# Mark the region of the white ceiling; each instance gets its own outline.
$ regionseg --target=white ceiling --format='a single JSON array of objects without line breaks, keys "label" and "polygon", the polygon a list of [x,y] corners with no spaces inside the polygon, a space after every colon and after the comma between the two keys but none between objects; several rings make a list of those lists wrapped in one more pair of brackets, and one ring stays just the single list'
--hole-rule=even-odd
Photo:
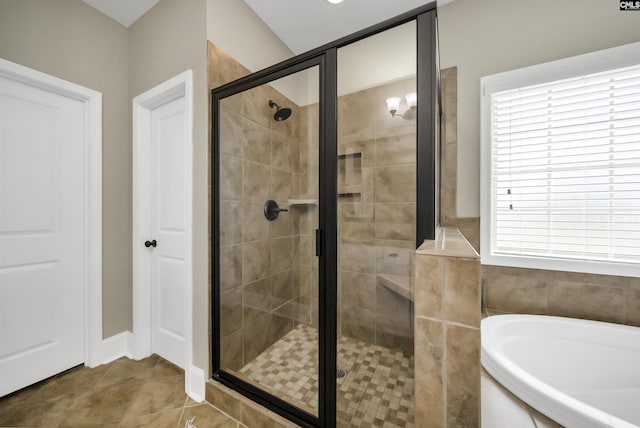
[{"label": "white ceiling", "polygon": [[83,0],[84,2],[98,10],[104,14],[112,18],[124,26],[128,27],[155,5],[160,0]]},{"label": "white ceiling", "polygon": [[[339,4],[332,4],[325,0],[244,0],[255,12],[289,48],[295,55],[307,51],[415,8],[431,2],[433,0],[345,0]],[[441,5],[452,0],[439,1]]]},{"label": "white ceiling", "polygon": [[[420,6],[429,3],[434,0],[344,0],[341,4],[334,5],[325,0],[243,0],[254,11],[291,50],[295,54],[299,54]],[[125,26],[128,27],[155,5],[160,0],[82,0],[86,3]],[[438,0],[440,6],[455,0]]]}]

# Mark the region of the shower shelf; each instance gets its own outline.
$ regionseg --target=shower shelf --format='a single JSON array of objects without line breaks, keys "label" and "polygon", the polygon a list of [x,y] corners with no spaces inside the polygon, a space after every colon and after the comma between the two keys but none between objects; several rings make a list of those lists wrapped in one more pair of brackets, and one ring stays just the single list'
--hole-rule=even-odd
[{"label": "shower shelf", "polygon": [[318,201],[317,199],[289,199],[288,201],[289,207],[293,206],[312,205],[317,205]]},{"label": "shower shelf", "polygon": [[361,195],[361,189],[362,189],[360,185],[339,185],[338,190],[338,196],[341,197],[360,197]]},{"label": "shower shelf", "polygon": [[359,157],[363,156],[361,152],[354,152],[356,153],[341,154],[337,155],[338,159],[342,159]]},{"label": "shower shelf", "polygon": [[411,301],[414,300],[412,288],[411,283],[411,278],[393,275],[378,274],[377,277],[380,284],[392,291]]}]

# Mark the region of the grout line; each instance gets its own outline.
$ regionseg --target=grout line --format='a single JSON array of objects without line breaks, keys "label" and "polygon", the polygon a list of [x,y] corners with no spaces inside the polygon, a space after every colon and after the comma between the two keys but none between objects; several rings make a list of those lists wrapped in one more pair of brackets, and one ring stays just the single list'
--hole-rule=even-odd
[{"label": "grout line", "polygon": [[629,324],[628,320],[629,314],[629,307],[630,289],[631,285],[627,282],[624,286],[624,303],[623,324],[627,325]]},{"label": "grout line", "polygon": [[545,286],[545,299],[544,312],[545,316],[550,314],[549,305],[549,298],[552,279],[549,271],[548,271],[544,274]]},{"label": "grout line", "polygon": [[466,324],[453,321],[443,320],[443,323],[446,323],[447,325],[451,325],[465,328],[478,331],[480,330],[480,327],[471,326]]},{"label": "grout line", "polygon": [[206,404],[228,417],[230,419],[238,423],[239,425],[241,422],[239,420],[233,417],[218,407],[213,404],[209,402],[205,399],[206,400],[202,403],[199,404]]},{"label": "grout line", "polygon": [[176,428],[180,428],[180,424],[182,420],[186,406],[186,402],[187,403],[189,398],[187,394],[181,411],[176,426],[178,427]]}]

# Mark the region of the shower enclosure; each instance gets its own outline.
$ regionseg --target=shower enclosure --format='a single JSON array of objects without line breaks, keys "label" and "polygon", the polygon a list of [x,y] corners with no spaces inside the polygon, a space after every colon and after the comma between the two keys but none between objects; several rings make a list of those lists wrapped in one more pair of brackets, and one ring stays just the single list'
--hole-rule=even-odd
[{"label": "shower enclosure", "polygon": [[302,426],[413,426],[413,254],[418,243],[435,236],[437,131],[439,118],[435,4],[432,4],[212,90],[212,360],[213,378]]}]

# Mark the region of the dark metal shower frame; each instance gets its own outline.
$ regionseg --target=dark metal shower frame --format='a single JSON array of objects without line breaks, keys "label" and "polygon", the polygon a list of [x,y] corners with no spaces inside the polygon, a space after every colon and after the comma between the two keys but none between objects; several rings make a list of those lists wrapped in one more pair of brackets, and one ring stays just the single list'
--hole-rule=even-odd
[{"label": "dark metal shower frame", "polygon": [[[416,246],[435,237],[437,197],[437,161],[439,143],[436,139],[440,116],[436,4],[433,2],[398,16],[214,89],[211,92],[212,125],[212,150],[211,165],[213,190],[211,227],[212,233],[211,264],[213,277],[211,302],[212,314],[212,378],[303,427],[336,427],[337,287],[337,49],[413,20],[417,20],[417,83],[418,101],[417,130],[417,171]],[[318,273],[319,299],[318,322],[319,344],[319,375],[318,416],[313,415],[231,374],[220,367],[220,206],[219,202],[220,178],[220,135],[219,131],[220,101],[225,98],[315,66],[319,67],[319,182],[318,225],[316,246],[319,259]]]}]

